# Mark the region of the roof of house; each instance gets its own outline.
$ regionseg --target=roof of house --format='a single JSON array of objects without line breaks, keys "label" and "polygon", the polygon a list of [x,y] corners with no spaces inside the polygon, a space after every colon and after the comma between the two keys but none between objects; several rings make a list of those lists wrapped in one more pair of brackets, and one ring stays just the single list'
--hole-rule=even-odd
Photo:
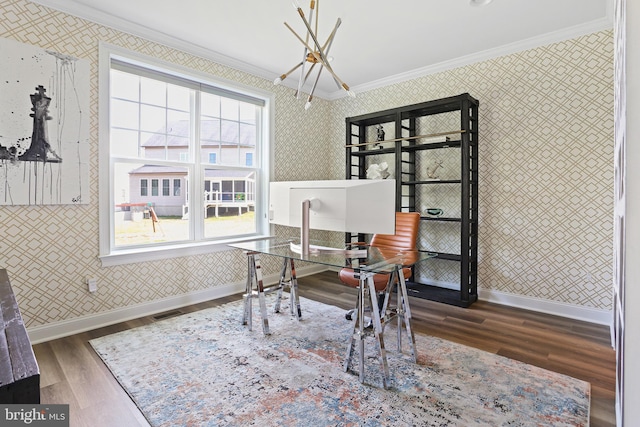
[{"label": "roof of house", "polygon": [[[187,147],[189,143],[190,128],[190,124],[189,120],[178,120],[172,122],[165,128],[160,129],[159,131],[140,145],[147,148],[156,147]],[[237,126],[221,126],[221,119],[209,119],[200,121],[202,146],[213,146],[235,144],[228,141],[237,141],[239,138]],[[167,137],[165,146],[165,133]]]},{"label": "roof of house", "polygon": [[[187,175],[187,172],[185,168],[171,166],[155,165],[144,165],[134,169],[129,172],[130,175],[139,175],[143,174],[148,175],[160,175],[164,174],[169,175],[169,174],[176,175]],[[205,169],[205,178],[232,178],[255,179],[255,171],[222,169]]]}]

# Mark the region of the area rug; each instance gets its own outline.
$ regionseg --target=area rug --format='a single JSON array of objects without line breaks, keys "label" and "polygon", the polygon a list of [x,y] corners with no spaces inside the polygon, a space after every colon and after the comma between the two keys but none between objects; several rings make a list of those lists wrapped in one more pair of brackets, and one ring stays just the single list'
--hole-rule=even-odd
[{"label": "area rug", "polygon": [[253,332],[241,325],[242,305],[240,301],[180,316],[93,340],[91,344],[152,426],[465,426],[587,426],[589,422],[590,387],[589,383],[479,350],[417,333],[418,364],[412,363],[407,355],[394,351],[395,331],[390,327],[385,334],[391,376],[390,389],[382,388],[375,340],[366,341],[365,384],[360,383],[357,373],[343,371],[342,364],[352,324],[346,320],[342,309],[301,298],[303,318],[300,322],[291,317],[285,303],[281,312],[268,314],[272,335],[263,336],[258,310],[254,308]]}]

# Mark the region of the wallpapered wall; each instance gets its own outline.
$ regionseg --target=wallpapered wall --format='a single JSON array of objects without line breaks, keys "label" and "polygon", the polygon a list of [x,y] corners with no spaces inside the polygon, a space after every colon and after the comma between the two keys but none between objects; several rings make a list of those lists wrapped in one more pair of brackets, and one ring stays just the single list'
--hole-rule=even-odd
[{"label": "wallpapered wall", "polygon": [[[610,309],[613,126],[612,115],[612,34],[604,32],[456,69],[361,94],[357,98],[329,102],[316,98],[312,109],[306,112],[286,87],[274,87],[271,82],[200,58],[22,0],[1,0],[0,5],[0,36],[90,60],[91,66],[91,204],[84,206],[26,207],[0,207],[0,267],[7,268],[28,328],[244,280],[245,258],[238,250],[152,262],[102,268],[98,259],[98,141],[97,104],[98,42],[103,41],[231,80],[274,92],[276,96],[274,180],[344,178],[344,117],[466,92],[480,99],[480,248],[479,285],[487,289],[604,309]],[[99,292],[89,295],[84,282],[87,276],[99,278]],[[265,259],[266,274],[278,272],[279,263]]]},{"label": "wallpapered wall", "polygon": [[340,100],[332,103],[330,122],[334,176],[344,176],[343,118],[468,92],[480,101],[479,114],[479,253],[478,286],[483,289],[606,310],[611,308],[613,208],[613,42],[611,31],[603,31],[578,38],[485,61],[359,94],[355,100]]},{"label": "wallpapered wall", "polygon": [[[91,201],[87,206],[20,206],[0,208],[0,268],[7,269],[27,327],[31,327],[183,294],[231,283],[243,283],[246,271],[246,260],[241,251],[225,251],[212,254],[102,268],[99,260],[98,201],[98,49],[102,41],[227,79],[274,92],[276,96],[274,180],[326,179],[330,159],[319,154],[327,139],[325,134],[318,132],[317,123],[327,122],[329,103],[321,99],[315,99],[313,108],[304,113],[304,100],[295,100],[290,89],[274,86],[272,82],[151,42],[22,0],[1,0],[0,5],[0,36],[89,60],[91,64],[90,111],[91,169],[90,173]],[[266,274],[278,272],[280,266],[277,260],[265,258],[262,263]],[[98,278],[99,290],[94,295],[87,292],[85,282],[86,277]]]}]

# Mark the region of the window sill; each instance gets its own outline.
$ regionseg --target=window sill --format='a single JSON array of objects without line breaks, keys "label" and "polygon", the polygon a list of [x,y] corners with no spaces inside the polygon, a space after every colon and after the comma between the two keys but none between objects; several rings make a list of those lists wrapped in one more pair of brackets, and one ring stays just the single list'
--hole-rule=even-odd
[{"label": "window sill", "polygon": [[192,243],[174,245],[160,246],[148,248],[141,248],[117,250],[105,255],[100,255],[99,258],[103,267],[108,267],[120,265],[154,261],[182,257],[199,255],[231,250],[228,244],[238,242],[255,240],[270,237],[267,235],[256,235],[244,238],[232,239],[223,241]]}]

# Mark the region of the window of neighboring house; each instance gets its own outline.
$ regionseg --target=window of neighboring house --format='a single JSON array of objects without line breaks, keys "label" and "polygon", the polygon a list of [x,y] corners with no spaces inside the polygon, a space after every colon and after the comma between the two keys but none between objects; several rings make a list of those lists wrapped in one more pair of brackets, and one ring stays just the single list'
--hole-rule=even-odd
[{"label": "window of neighboring house", "polygon": [[[107,265],[135,261],[131,251],[145,253],[152,249],[161,258],[169,256],[159,249],[171,248],[170,256],[177,256],[176,243],[188,253],[193,253],[190,244],[202,252],[228,248],[220,243],[267,234],[266,198],[269,176],[268,150],[272,95],[211,81],[211,76],[183,69],[167,70],[165,64],[145,64],[146,58],[125,59],[129,52],[123,53],[120,48],[101,46],[101,71],[107,72],[108,78],[101,78],[101,103],[104,94],[107,104],[107,118],[101,117],[101,123],[108,134],[108,144],[101,144],[101,171],[108,175],[101,179],[101,209],[110,211],[109,220],[101,223],[101,257]],[[142,210],[151,205],[163,227],[155,227],[128,216],[116,219],[116,206],[123,204]],[[134,182],[139,182],[139,193],[131,190]],[[174,195],[169,198],[154,198],[160,194],[160,180],[163,196]],[[185,192],[181,188],[181,181],[185,181]],[[158,178],[142,178],[151,174]],[[151,180],[151,194],[147,186]],[[207,242],[218,245],[202,245]],[[170,186],[173,181],[173,194]]]},{"label": "window of neighboring house", "polygon": [[159,187],[159,180],[157,179],[153,179],[151,180],[152,188],[152,194],[150,195],[154,196],[158,196],[159,194],[158,185]]},{"label": "window of neighboring house", "polygon": [[179,179],[174,179],[173,182],[173,196],[180,196],[181,180]]}]

